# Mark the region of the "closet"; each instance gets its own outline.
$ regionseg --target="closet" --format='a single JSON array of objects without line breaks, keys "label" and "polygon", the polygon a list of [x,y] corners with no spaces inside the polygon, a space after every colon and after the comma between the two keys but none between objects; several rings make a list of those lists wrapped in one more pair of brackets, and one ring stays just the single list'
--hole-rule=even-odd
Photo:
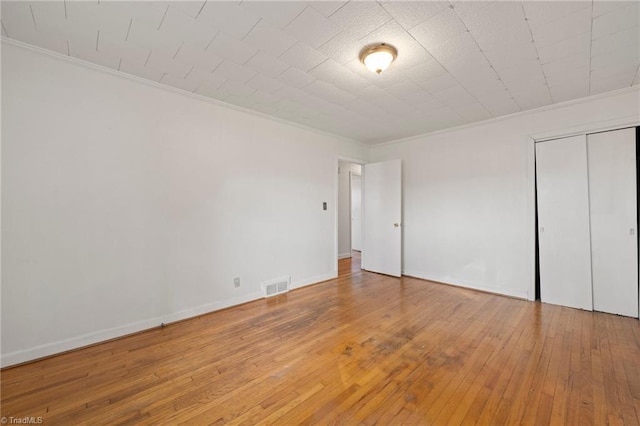
[{"label": "closet", "polygon": [[540,297],[543,302],[634,317],[638,317],[638,272],[636,138],[636,128],[618,130],[575,136],[536,143],[536,163],[540,276]]}]

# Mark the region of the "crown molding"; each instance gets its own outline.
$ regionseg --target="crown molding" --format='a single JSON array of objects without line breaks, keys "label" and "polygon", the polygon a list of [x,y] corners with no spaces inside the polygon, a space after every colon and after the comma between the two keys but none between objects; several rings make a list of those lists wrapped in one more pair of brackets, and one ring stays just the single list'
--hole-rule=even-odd
[{"label": "crown molding", "polygon": [[158,82],[146,79],[130,74],[70,56],[36,46],[3,36],[0,37],[2,43],[43,54],[51,57],[118,77],[146,85],[152,87],[184,96],[224,108],[233,110],[265,119],[301,129],[324,136],[336,138],[343,142],[354,144],[364,149],[369,149],[371,146],[360,141],[305,125],[270,115],[244,107],[177,88]]},{"label": "crown molding", "polygon": [[[363,149],[368,150],[414,141],[427,136],[433,136],[494,123],[535,113],[550,111],[597,100],[615,96],[629,92],[640,91],[640,85],[634,85],[620,89],[531,109],[481,121],[469,123],[454,127],[434,131],[380,143],[367,143],[298,123],[240,106],[177,88],[158,82],[150,80],[90,62],[9,38],[1,35],[2,44],[10,45],[46,55],[84,67],[166,91],[174,93],[227,109],[233,110],[318,134],[323,136],[335,138],[341,141],[355,145]],[[630,118],[626,122],[638,122],[638,119]],[[534,139],[539,140],[541,135],[537,135]]]},{"label": "crown molding", "polygon": [[[634,92],[640,92],[640,85],[632,85],[632,86],[601,93],[558,103],[547,105],[533,109],[518,112],[507,115],[444,129],[381,143],[369,145],[371,149],[410,142],[428,136],[432,136],[444,134],[451,132],[477,127],[519,117],[542,112],[551,111],[600,99],[617,96],[622,94]],[[622,122],[630,124],[638,121],[638,117],[625,118]],[[537,135],[534,139],[538,139],[541,135]],[[551,131],[546,133],[552,134]]]}]

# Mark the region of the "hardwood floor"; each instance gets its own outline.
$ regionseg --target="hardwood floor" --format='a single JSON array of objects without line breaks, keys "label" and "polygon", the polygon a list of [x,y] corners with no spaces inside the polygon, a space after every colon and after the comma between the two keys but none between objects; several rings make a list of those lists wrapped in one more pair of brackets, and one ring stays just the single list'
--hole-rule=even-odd
[{"label": "hardwood floor", "polygon": [[155,330],[2,371],[1,416],[42,416],[44,424],[255,424],[260,423],[305,424],[580,424],[640,424],[640,320],[523,301],[407,278],[397,279],[362,271],[348,259],[340,262],[340,278],[265,300],[261,300]]},{"label": "hardwood floor", "polygon": [[338,278],[342,277],[346,275],[353,274],[360,272],[361,268],[361,252],[357,251],[352,251],[352,257],[349,259],[344,259],[338,262]]}]

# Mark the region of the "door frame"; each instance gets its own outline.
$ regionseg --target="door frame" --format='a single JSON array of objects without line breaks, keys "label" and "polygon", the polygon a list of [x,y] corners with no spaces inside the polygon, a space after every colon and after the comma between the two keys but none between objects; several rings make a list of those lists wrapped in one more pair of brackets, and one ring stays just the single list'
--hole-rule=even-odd
[{"label": "door frame", "polygon": [[[362,222],[363,213],[362,202],[363,198],[362,183],[362,175],[364,171],[362,166],[360,174],[350,171],[349,172],[349,190],[350,210],[350,214],[354,213],[353,212],[353,199],[354,199],[352,191],[353,185],[353,177],[357,175],[360,179],[360,196],[361,200],[360,213],[360,232],[361,236],[360,240],[360,252],[362,252]],[[353,219],[351,216],[349,231],[350,229],[350,250],[354,252],[353,243]]]},{"label": "door frame", "polygon": [[524,142],[526,151],[526,158],[527,164],[526,169],[527,191],[527,222],[529,231],[527,233],[529,260],[529,282],[527,299],[531,301],[535,301],[535,289],[537,277],[536,268],[536,238],[538,230],[536,224],[536,200],[535,151],[535,144],[539,142],[544,142],[567,137],[614,130],[630,127],[636,127],[640,126],[640,118],[636,115],[616,119],[597,122],[588,123],[570,128],[539,133],[527,136]]},{"label": "door frame", "polygon": [[[339,246],[338,212],[339,192],[339,169],[340,161],[344,161],[363,166],[368,162],[361,159],[339,155],[335,156],[334,185],[334,207],[333,211],[334,215],[334,246],[333,250],[334,268],[334,274],[336,278],[338,276]],[[364,175],[364,167],[362,167],[361,176],[362,178]],[[349,193],[351,190],[349,185],[349,187]],[[352,199],[350,195],[348,199]]]}]

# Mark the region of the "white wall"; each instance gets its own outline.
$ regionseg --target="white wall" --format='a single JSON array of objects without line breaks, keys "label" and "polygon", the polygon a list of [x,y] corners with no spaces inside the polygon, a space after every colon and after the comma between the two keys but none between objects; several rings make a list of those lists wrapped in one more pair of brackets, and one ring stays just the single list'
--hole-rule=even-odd
[{"label": "white wall", "polygon": [[351,202],[350,173],[360,174],[361,169],[361,165],[353,163],[343,160],[339,160],[338,187],[338,258],[346,258],[351,257]]},{"label": "white wall", "polygon": [[[335,276],[336,242],[336,158],[341,157],[381,160],[402,157],[404,172],[404,268],[406,274],[527,298],[533,277],[533,152],[528,135],[559,134],[573,127],[593,128],[624,119],[640,121],[640,94],[637,88],[567,105],[373,148],[369,153],[361,145],[160,89],[66,60],[2,43],[2,286],[1,297],[2,365],[9,365],[261,297],[260,282],[289,274],[297,287]],[[243,280],[240,289],[232,286],[236,275]],[[322,201],[329,202],[329,211],[322,211]]]},{"label": "white wall", "polygon": [[473,126],[438,133],[372,148],[371,161],[399,158],[403,160],[403,189],[404,273],[408,275],[520,297],[533,297],[534,262],[533,143],[529,136],[560,134],[577,129],[592,129],[619,123],[640,123],[640,92],[638,87],[551,108],[543,109]]},{"label": "white wall", "polygon": [[[260,282],[289,274],[296,287],[336,276],[335,211],[336,157],[365,158],[367,153],[361,145],[137,82],[64,59],[2,43],[2,365],[13,364],[261,297]],[[233,277],[241,277],[241,288],[234,288]],[[323,200],[329,203],[328,211],[322,211]]]}]

